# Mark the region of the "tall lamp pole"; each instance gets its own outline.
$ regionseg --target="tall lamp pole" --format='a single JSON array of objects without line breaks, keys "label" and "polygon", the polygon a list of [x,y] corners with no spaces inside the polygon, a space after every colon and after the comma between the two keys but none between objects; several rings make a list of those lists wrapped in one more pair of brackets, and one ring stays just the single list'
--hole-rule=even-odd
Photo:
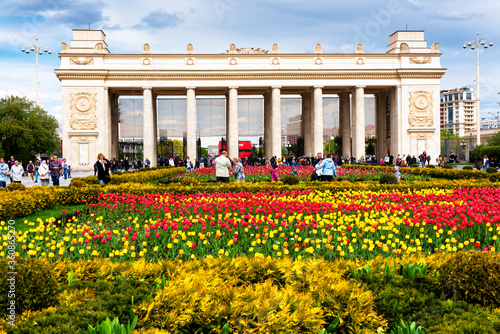
[{"label": "tall lamp pole", "polygon": [[38,56],[43,54],[43,52],[45,52],[49,54],[53,53],[45,46],[41,46],[37,45],[38,43],[38,38],[36,34],[36,40],[35,44],[32,44],[32,46],[25,49],[24,46],[21,51],[29,55],[30,51],[31,51],[35,52],[36,58],[36,104],[38,107],[39,103],[39,79],[38,60]]},{"label": "tall lamp pole", "polygon": [[[488,46],[493,47],[493,42],[482,39],[479,38],[479,33],[477,29],[476,40],[472,40],[463,45],[464,49],[470,48],[472,50],[476,49],[476,96],[477,130],[477,145],[481,145],[480,134],[480,107],[479,86],[479,49],[482,45],[487,50]],[[489,45],[488,44],[489,41]]]}]

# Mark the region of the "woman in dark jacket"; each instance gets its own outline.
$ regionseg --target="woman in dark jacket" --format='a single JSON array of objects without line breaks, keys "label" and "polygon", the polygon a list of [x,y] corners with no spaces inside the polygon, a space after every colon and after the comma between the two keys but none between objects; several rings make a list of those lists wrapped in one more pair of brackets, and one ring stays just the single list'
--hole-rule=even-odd
[{"label": "woman in dark jacket", "polygon": [[104,155],[101,153],[99,153],[97,159],[98,157],[98,159],[95,165],[97,168],[97,174],[99,182],[101,185],[105,185],[109,183],[111,179],[109,172],[110,165],[109,161],[105,159]]}]

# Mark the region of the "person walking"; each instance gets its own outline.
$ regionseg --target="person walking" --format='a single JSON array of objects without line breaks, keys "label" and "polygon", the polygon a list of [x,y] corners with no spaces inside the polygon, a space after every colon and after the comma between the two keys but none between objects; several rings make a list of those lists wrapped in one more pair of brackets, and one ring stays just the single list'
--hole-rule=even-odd
[{"label": "person walking", "polygon": [[7,186],[7,182],[9,178],[9,165],[4,162],[4,158],[0,158],[0,187],[5,187]]},{"label": "person walking", "polygon": [[125,157],[125,160],[123,160],[122,165],[122,170],[128,171],[130,166],[129,162],[128,157]]},{"label": "person walking", "polygon": [[19,163],[19,161],[15,160],[15,162],[11,169],[12,181],[14,183],[21,183],[22,181],[22,177],[24,173],[24,169],[23,168]]},{"label": "person walking", "polygon": [[328,154],[326,158],[321,161],[320,163],[315,166],[316,171],[321,170],[322,170],[321,177],[322,181],[326,181],[331,182],[333,179],[333,175],[336,174],[335,168],[335,164],[332,158],[331,159],[331,154]]},{"label": "person walking", "polygon": [[227,151],[222,151],[221,155],[214,160],[214,164],[216,169],[216,181],[218,182],[229,183],[229,170],[232,166],[230,161],[227,157]]},{"label": "person walking", "polygon": [[150,159],[149,161],[148,157],[146,157],[145,162],[144,164],[146,168],[149,168],[151,163],[150,164]]},{"label": "person walking", "polygon": [[35,167],[32,162],[33,161],[29,161],[29,164],[27,166],[27,170],[26,168],[28,175],[28,182],[34,182],[34,178],[33,175],[35,171]]},{"label": "person walking", "polygon": [[35,166],[35,181],[33,182],[37,183],[38,182],[39,174],[39,168],[41,164],[40,159],[36,159]]},{"label": "person walking", "polygon": [[52,161],[50,161],[49,166],[50,174],[53,184],[53,186],[59,186],[59,180],[62,169],[62,165],[57,156],[54,155],[52,158]]},{"label": "person walking", "polygon": [[105,159],[104,155],[100,152],[97,157],[98,160],[95,164],[97,168],[97,174],[99,182],[102,185],[107,185],[111,180],[111,178],[109,174],[109,169],[110,165],[109,161]]},{"label": "person walking", "polygon": [[41,182],[41,186],[48,186],[49,184],[49,173],[50,175],[49,167],[46,162],[47,161],[43,160],[40,165],[39,170],[39,177]]},{"label": "person walking", "polygon": [[237,181],[245,182],[245,177],[243,164],[240,162],[238,158],[235,157],[232,159],[234,163],[233,175],[236,182]]}]

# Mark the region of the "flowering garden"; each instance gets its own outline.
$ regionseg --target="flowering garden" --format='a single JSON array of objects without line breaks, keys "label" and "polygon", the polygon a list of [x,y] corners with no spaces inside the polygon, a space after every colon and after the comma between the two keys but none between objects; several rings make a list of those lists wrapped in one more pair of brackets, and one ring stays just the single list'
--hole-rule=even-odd
[{"label": "flowering garden", "polygon": [[[500,240],[500,183],[484,172],[415,168],[401,169],[402,181],[393,185],[377,184],[382,175],[394,172],[390,167],[350,166],[339,168],[337,180],[330,183],[308,181],[312,167],[297,166],[300,183],[296,185],[269,182],[270,167],[245,167],[248,183],[214,184],[214,170],[210,168],[186,173],[182,168],[153,169],[113,176],[111,184],[105,187],[97,186],[95,178],[74,179],[70,187],[16,190],[0,194],[0,212],[3,242],[0,246],[0,263],[6,269],[9,258],[9,227],[15,217],[16,300],[15,328],[9,322],[8,311],[3,311],[0,327],[10,333],[244,333],[495,333],[500,332]],[[0,297],[2,311],[9,305],[7,271],[0,272],[4,291]],[[292,170],[282,165],[278,170],[281,179]],[[43,213],[55,205],[61,208],[48,217]]]}]

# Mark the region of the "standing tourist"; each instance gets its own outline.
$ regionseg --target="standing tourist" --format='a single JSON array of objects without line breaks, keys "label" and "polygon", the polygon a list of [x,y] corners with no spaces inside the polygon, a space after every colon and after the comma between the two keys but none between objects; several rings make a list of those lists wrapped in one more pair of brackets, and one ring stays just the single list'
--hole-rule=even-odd
[{"label": "standing tourist", "polygon": [[97,174],[99,182],[102,185],[107,185],[111,180],[111,178],[109,174],[109,169],[110,165],[108,160],[106,160],[103,154],[99,153],[97,157],[97,161],[95,165],[97,166]]},{"label": "standing tourist", "polygon": [[28,181],[29,182],[34,182],[34,181],[33,175],[35,171],[35,167],[32,162],[33,161],[29,161],[29,164],[27,165]]},{"label": "standing tourist", "polygon": [[483,162],[483,170],[486,170],[489,166],[489,160],[487,155],[484,155]]},{"label": "standing tourist", "polygon": [[36,159],[35,166],[35,183],[39,182],[38,181],[39,173],[39,168],[41,164],[40,159]]},{"label": "standing tourist", "polygon": [[40,165],[39,170],[39,175],[42,187],[43,186],[48,186],[49,184],[49,167],[47,164],[45,160],[43,160]]},{"label": "standing tourist", "polygon": [[146,157],[145,162],[145,167],[148,168],[150,167],[150,163],[151,164],[149,159],[147,158],[149,157]]},{"label": "standing tourist", "polygon": [[[11,156],[9,162],[8,160],[7,164],[9,168],[9,171],[11,171],[11,168],[14,166],[15,162],[14,156]],[[11,183],[12,183],[12,175],[10,172],[9,175]]]},{"label": "standing tourist", "polygon": [[272,164],[271,167],[271,182],[278,182],[279,180],[278,174],[277,171],[278,165],[274,164]]},{"label": "standing tourist", "polygon": [[4,158],[0,158],[0,187],[5,187],[7,186],[7,182],[9,178],[9,165],[4,162]]},{"label": "standing tourist", "polygon": [[15,164],[13,165],[11,169],[12,181],[14,183],[21,183],[24,170],[22,166],[20,164],[19,166],[19,161],[15,160]]},{"label": "standing tourist", "polygon": [[331,157],[331,154],[328,154],[326,158],[321,161],[320,163],[315,166],[316,171],[321,170],[322,170],[321,176],[321,180],[326,181],[333,181],[333,177],[334,173],[336,177],[335,164]]},{"label": "standing tourist", "polygon": [[245,177],[243,164],[240,162],[238,158],[235,157],[232,159],[234,163],[233,175],[235,179],[235,181],[238,181],[245,182]]},{"label": "standing tourist", "polygon": [[62,165],[57,156],[54,155],[52,158],[52,162],[51,160],[49,164],[50,173],[53,184],[53,186],[59,186],[59,182],[60,174],[62,170]]},{"label": "standing tourist", "polygon": [[129,162],[128,157],[125,157],[125,160],[123,160],[122,165],[122,169],[126,171],[128,171],[130,166]]},{"label": "standing tourist", "polygon": [[214,164],[216,169],[216,181],[218,182],[229,183],[229,170],[232,166],[230,161],[227,157],[227,151],[222,151],[221,155],[214,160]]},{"label": "standing tourist", "polygon": [[64,158],[61,164],[62,165],[64,178],[66,181],[68,174],[67,176],[68,172],[68,163],[66,162],[66,158]]}]

